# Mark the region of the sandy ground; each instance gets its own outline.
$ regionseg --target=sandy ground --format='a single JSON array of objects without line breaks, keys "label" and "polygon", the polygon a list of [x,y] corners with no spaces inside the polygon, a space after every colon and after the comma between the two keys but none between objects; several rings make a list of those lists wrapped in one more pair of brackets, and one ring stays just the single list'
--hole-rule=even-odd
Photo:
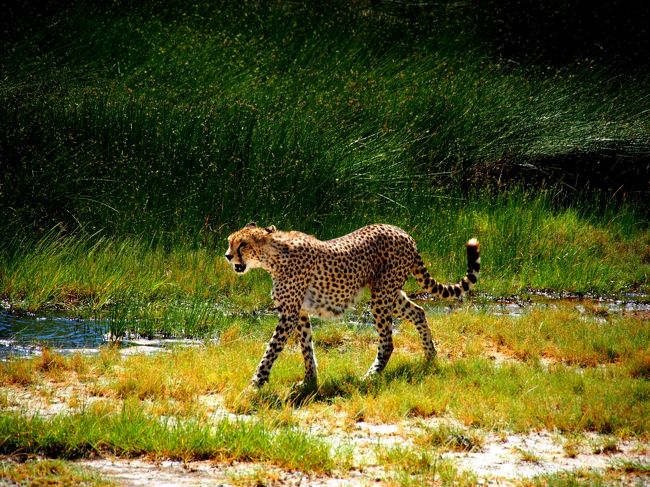
[{"label": "sandy ground", "polygon": [[[80,463],[97,471],[125,486],[144,486],[263,485],[311,485],[316,486],[375,485],[391,478],[392,472],[385,470],[374,454],[380,447],[411,446],[413,438],[441,425],[463,428],[451,418],[411,419],[389,424],[376,424],[364,422],[352,422],[347,418],[331,416],[326,419],[315,419],[306,412],[296,411],[299,426],[326,441],[334,448],[346,448],[352,452],[353,468],[339,471],[328,477],[283,470],[267,464],[196,462],[152,462],[145,459],[126,460],[114,458],[85,460]],[[558,433],[544,431],[522,434],[496,433],[478,430],[481,440],[480,448],[463,452],[447,451],[441,453],[443,459],[450,459],[459,470],[474,473],[482,484],[509,485],[523,479],[565,471],[594,471],[604,474],[610,467],[625,461],[632,461],[646,465],[650,464],[650,444],[637,440],[625,440],[594,434],[586,434],[569,449],[565,447],[569,439]],[[16,386],[3,388],[8,409],[31,412],[46,416],[67,412],[78,406],[80,397],[85,395],[81,402],[87,405],[89,401],[103,400],[86,395],[72,386],[63,387],[60,383],[37,391]],[[223,398],[217,394],[199,398],[216,422],[224,418],[246,421],[255,420],[253,416],[231,414],[223,405]],[[650,485],[650,476],[619,476],[619,480],[628,485]],[[602,452],[602,445],[610,445],[606,452]]]},{"label": "sandy ground", "polygon": [[[267,465],[238,463],[226,464],[207,462],[149,462],[140,460],[101,459],[82,462],[87,466],[127,486],[168,486],[237,485],[337,486],[352,485],[378,485],[392,476],[373,461],[371,452],[380,444],[390,445],[409,443],[402,435],[405,430],[403,426],[393,425],[372,425],[361,423],[348,439],[354,448],[355,461],[359,463],[355,469],[327,477],[310,475],[299,472],[289,472]],[[587,447],[573,458],[569,458],[563,449],[561,436],[546,432],[525,435],[489,435],[481,449],[477,451],[461,453],[444,453],[442,458],[451,458],[459,469],[473,472],[482,485],[509,485],[541,475],[565,471],[595,471],[604,473],[609,466],[623,460],[649,461],[647,454],[647,446],[634,441],[617,442],[618,451],[606,454],[596,454]],[[628,476],[617,479],[624,485],[650,485],[650,477]],[[534,456],[534,460],[523,459],[522,450]],[[591,441],[598,444],[602,439],[593,434]],[[333,444],[341,439],[333,438]]]}]

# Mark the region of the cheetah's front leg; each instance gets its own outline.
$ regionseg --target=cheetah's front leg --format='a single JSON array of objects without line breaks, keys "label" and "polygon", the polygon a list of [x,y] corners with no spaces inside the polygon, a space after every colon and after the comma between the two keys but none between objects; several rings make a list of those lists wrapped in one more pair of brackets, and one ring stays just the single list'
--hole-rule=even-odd
[{"label": "cheetah's front leg", "polygon": [[280,320],[274,332],[272,337],[251,381],[251,385],[256,388],[262,387],[269,379],[271,369],[273,364],[284,347],[289,337],[296,327],[298,322],[298,313],[291,313],[289,314],[281,314]]}]

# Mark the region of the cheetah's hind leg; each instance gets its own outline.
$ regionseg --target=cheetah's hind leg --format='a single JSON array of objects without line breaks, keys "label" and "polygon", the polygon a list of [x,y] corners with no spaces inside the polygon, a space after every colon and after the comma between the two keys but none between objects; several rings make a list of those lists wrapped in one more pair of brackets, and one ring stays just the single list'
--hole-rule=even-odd
[{"label": "cheetah's hind leg", "polygon": [[392,327],[393,301],[388,296],[394,296],[394,293],[388,293],[373,289],[370,303],[376,329],[379,335],[379,341],[376,359],[364,376],[364,380],[372,379],[384,370],[392,354],[394,347],[392,337]]},{"label": "cheetah's hind leg", "polygon": [[413,323],[418,331],[424,351],[425,357],[429,360],[433,360],[436,356],[437,352],[433,341],[432,336],[426,317],[424,309],[410,300],[402,290],[396,298],[394,310],[395,316],[401,319],[405,319]]}]

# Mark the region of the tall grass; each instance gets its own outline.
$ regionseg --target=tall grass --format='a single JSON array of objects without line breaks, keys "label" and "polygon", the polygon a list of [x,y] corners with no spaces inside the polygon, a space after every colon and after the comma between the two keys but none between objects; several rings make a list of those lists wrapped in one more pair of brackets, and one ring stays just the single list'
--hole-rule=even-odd
[{"label": "tall grass", "polygon": [[[167,330],[177,335],[201,335],[218,325],[225,315],[270,307],[270,278],[261,270],[242,278],[235,276],[222,257],[226,241],[221,239],[199,245],[181,241],[167,249],[140,238],[97,236],[87,237],[54,232],[36,241],[10,243],[0,249],[0,293],[16,306],[34,310],[53,305],[96,313],[115,322],[125,321],[145,334]],[[647,290],[649,235],[643,224],[631,209],[596,217],[589,211],[575,207],[563,210],[555,210],[552,192],[531,193],[512,191],[507,196],[483,192],[468,199],[440,199],[429,206],[430,213],[411,212],[395,213],[388,221],[401,225],[414,236],[431,272],[438,280],[455,281],[464,274],[466,263],[464,244],[470,236],[477,236],[482,245],[482,270],[479,292],[497,295],[525,292],[527,288],[548,288],[578,292],[594,292],[611,295],[630,289]],[[364,223],[362,217],[355,216],[316,235],[322,238],[339,235]],[[368,217],[368,221],[382,221],[377,214]],[[413,282],[406,287],[412,293],[418,289]]]},{"label": "tall grass", "polygon": [[[424,11],[417,18],[360,4],[311,6],[279,3],[200,3],[160,8],[147,4],[110,8],[77,4],[54,15],[53,23],[30,36],[17,39],[0,59],[9,75],[0,82],[0,151],[10,170],[2,173],[2,217],[15,225],[47,229],[56,221],[91,232],[102,229],[112,234],[145,234],[169,241],[180,235],[196,235],[204,226],[220,229],[256,219],[293,226],[310,221],[310,230],[328,229],[342,219],[345,225],[379,215],[387,217],[408,207],[415,213],[431,213],[443,188],[471,185],[523,170],[527,178],[543,179],[530,166],[546,171],[551,167],[538,161],[558,156],[615,154],[618,167],[610,171],[594,164],[579,174],[587,183],[613,185],[618,173],[643,175],[622,157],[648,158],[648,111],[650,99],[644,74],[614,77],[602,67],[577,64],[549,71],[533,64],[510,65],[484,49],[463,12]],[[551,179],[562,179],[563,171],[555,172]]]},{"label": "tall grass", "polygon": [[222,2],[103,4],[82,1],[60,6],[55,0],[46,14],[16,17],[0,57],[4,75],[0,86],[0,296],[29,310],[49,305],[107,310],[116,330],[201,336],[220,326],[215,308],[232,303],[237,310],[267,307],[269,279],[257,273],[237,281],[219,259],[227,233],[252,219],[331,238],[376,220],[400,225],[415,236],[436,278],[454,281],[464,271],[463,243],[473,235],[483,244],[482,292],[509,294],[531,287],[615,293],[623,289],[648,290],[647,162],[650,152],[650,85],[644,70],[620,72],[584,59],[551,68],[537,59],[507,60],[486,47],[468,9],[349,3]]}]

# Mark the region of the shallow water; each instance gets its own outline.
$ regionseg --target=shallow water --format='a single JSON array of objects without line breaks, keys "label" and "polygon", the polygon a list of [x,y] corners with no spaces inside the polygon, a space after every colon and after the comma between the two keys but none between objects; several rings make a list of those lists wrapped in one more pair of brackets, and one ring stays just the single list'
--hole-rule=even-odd
[{"label": "shallow water", "polygon": [[[29,313],[17,315],[0,308],[0,361],[10,356],[26,356],[39,354],[44,345],[63,354],[76,352],[96,353],[101,346],[108,343],[109,326],[107,322],[90,319],[71,318],[60,315],[36,315]],[[594,297],[587,297],[534,295],[530,297],[494,298],[479,296],[469,305],[469,309],[476,312],[515,317],[524,315],[534,308],[551,309],[563,306],[573,306],[578,312],[599,315],[604,322],[607,315],[621,313],[641,314],[650,319],[650,303],[646,296],[633,296],[633,299],[618,300]],[[193,345],[204,342],[200,340],[163,338],[157,339],[146,339],[136,336],[128,336],[119,343],[127,352],[148,352],[162,350],[169,346],[184,345]],[[429,301],[426,295],[418,295],[415,300],[423,306],[429,314],[446,314],[468,309],[467,304],[456,302]],[[372,316],[365,306],[346,313],[344,320],[348,325],[361,326],[372,326]]]},{"label": "shallow water", "polygon": [[0,359],[9,355],[30,355],[39,352],[42,346],[46,346],[64,353],[97,348],[106,342],[105,335],[108,329],[107,325],[93,320],[82,320],[60,316],[47,315],[41,316],[30,314],[16,315],[4,310],[0,310]]},{"label": "shallow water", "polygon": [[[650,302],[647,295],[636,294],[627,296],[623,299],[617,299],[593,296],[586,296],[556,293],[537,292],[527,297],[512,296],[499,298],[483,295],[478,296],[469,303],[469,309],[490,314],[515,317],[524,315],[532,309],[556,309],[560,307],[572,307],[580,313],[587,313],[604,315],[625,313],[650,315]],[[431,301],[425,293],[414,296],[416,302],[424,308],[428,313],[437,314],[447,314],[459,309],[468,309],[467,305],[456,301]]]},{"label": "shallow water", "polygon": [[[110,343],[109,325],[107,321],[66,317],[60,314],[52,314],[38,315],[31,313],[22,313],[17,315],[0,308],[0,361],[4,360],[11,356],[24,356],[39,355],[44,346],[63,354],[78,353],[98,353],[101,346]],[[167,338],[155,338],[149,339],[128,333],[125,337],[120,340],[119,345],[124,353],[148,353],[169,349],[176,346],[193,346],[202,343],[206,340]]]}]

